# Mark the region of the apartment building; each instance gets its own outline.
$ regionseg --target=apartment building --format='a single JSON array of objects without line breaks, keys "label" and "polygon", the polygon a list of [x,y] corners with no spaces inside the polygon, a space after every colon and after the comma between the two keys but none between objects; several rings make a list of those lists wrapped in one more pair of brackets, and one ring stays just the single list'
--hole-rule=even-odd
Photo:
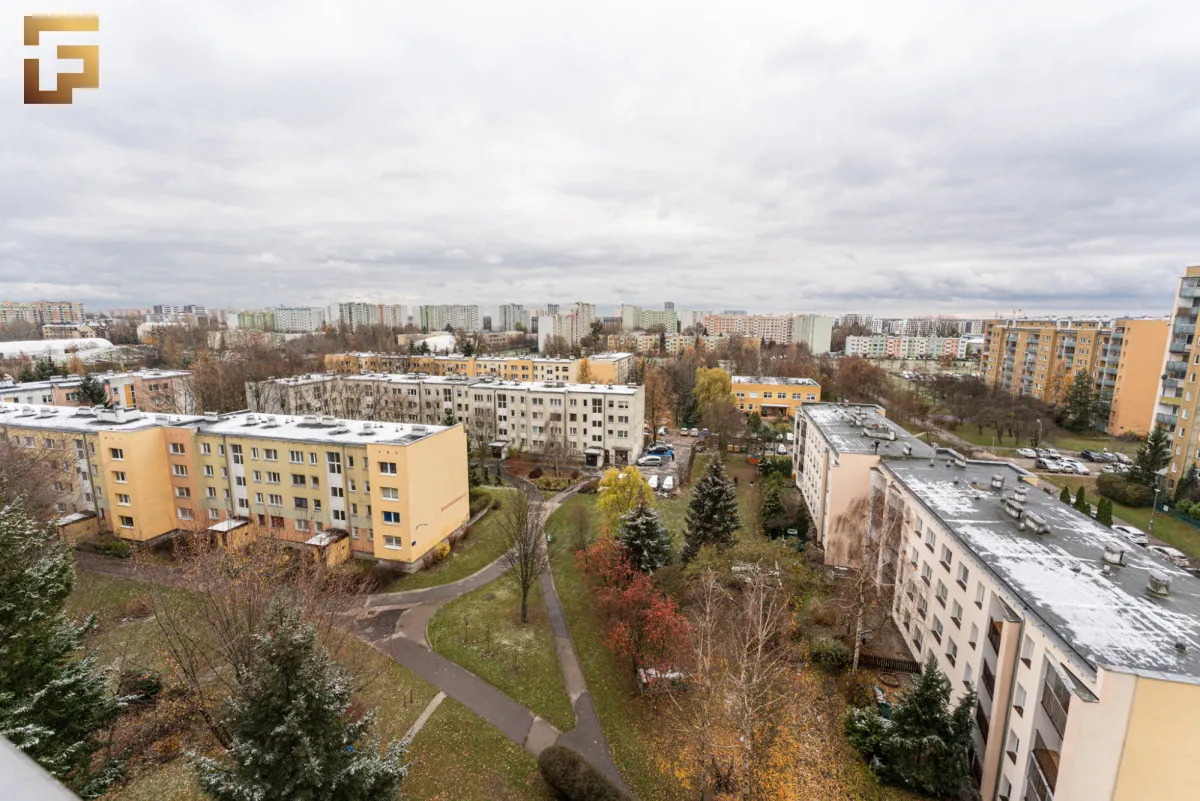
[{"label": "apartment building", "polygon": [[107,335],[107,325],[94,325],[90,323],[49,323],[42,326],[41,331],[43,339],[81,339],[101,337]]},{"label": "apartment building", "polygon": [[530,315],[521,304],[502,304],[497,307],[497,313],[494,323],[494,330],[505,332],[517,330],[518,324],[528,331],[530,327]]},{"label": "apartment building", "polygon": [[143,543],[184,530],[209,530],[232,544],[239,529],[318,547],[345,538],[356,555],[413,566],[468,518],[467,455],[464,428],[345,420],[322,416],[291,416],[238,413],[226,415],[148,415],[137,411],[0,404],[0,432],[16,446],[62,454],[63,513],[95,512],[105,526],[124,539]]},{"label": "apartment building", "polygon": [[930,459],[935,449],[887,419],[884,407],[868,404],[816,403],[802,405],[794,419],[794,445],[792,455],[795,482],[804,499],[812,521],[811,536],[823,549],[825,564],[837,566],[858,566],[862,564],[864,543],[858,542],[836,523],[855,501],[865,496],[872,469],[883,459]]},{"label": "apartment building", "polygon": [[332,354],[325,357],[326,370],[337,372],[413,372],[439,376],[455,375],[473,378],[494,377],[517,381],[555,381],[578,382],[585,373],[589,383],[627,383],[632,375],[634,366],[634,354],[623,352],[597,353],[584,358],[518,357],[514,356],[467,356],[460,354],[404,356],[391,356],[384,354]]},{"label": "apartment building", "polygon": [[[560,313],[557,305],[548,305],[546,314],[538,316],[537,330],[539,351],[545,351],[548,341],[553,338],[562,338],[570,346],[578,345],[582,339],[590,334],[592,322],[597,319],[594,304],[576,302],[567,307],[568,311]],[[548,311],[552,306],[556,311]]]},{"label": "apartment building", "polygon": [[621,331],[634,331],[645,330],[655,326],[662,326],[667,335],[679,332],[679,318],[674,308],[660,310],[646,309],[636,305],[622,304],[620,312]]},{"label": "apartment building", "polygon": [[739,335],[745,337],[753,337],[776,343],[787,343],[791,341],[792,331],[792,317],[788,315],[749,315],[722,314],[705,317],[702,323],[709,335]]},{"label": "apartment building", "polygon": [[[192,371],[147,369],[137,371],[96,373],[91,376],[104,385],[108,405],[116,408],[175,414],[193,414],[196,410],[191,384]],[[73,407],[83,404],[78,391],[82,380],[79,375],[53,377],[44,381],[0,383],[0,403],[51,405]]]},{"label": "apartment building", "polygon": [[423,305],[419,307],[419,325],[423,330],[434,331],[444,331],[448,327],[456,330],[460,329],[469,332],[477,332],[482,330],[480,313],[478,305]]},{"label": "apartment building", "polygon": [[983,798],[1072,801],[1160,799],[1174,801],[1196,798],[1194,765],[1200,760],[1200,586],[1194,578],[1143,549],[1130,546],[1116,534],[1036,486],[1038,478],[1009,463],[971,461],[944,450],[934,460],[882,460],[872,469],[869,487],[876,538],[884,545],[880,576],[895,585],[891,613],[914,659],[934,657],[958,696],[976,689],[974,770]]},{"label": "apartment building", "polygon": [[812,403],[821,401],[821,386],[810,378],[796,378],[749,376],[731,376],[733,397],[738,409],[748,414],[756,411],[762,416],[778,416],[792,418],[804,403]]},{"label": "apartment building", "polygon": [[339,373],[356,373],[361,371],[378,372],[403,372],[407,370],[409,361],[412,357],[407,354],[395,353],[353,352],[326,354],[324,358],[324,366],[326,371]]},{"label": "apartment building", "polygon": [[231,318],[230,322],[236,321],[232,328],[262,331],[276,331],[276,325],[274,310],[265,311],[242,311],[237,313],[235,318]]},{"label": "apartment building", "polygon": [[1154,423],[1155,410],[1171,329],[1166,319],[1119,319],[1114,322],[1112,332],[1103,344],[1095,375],[1095,389],[1102,404],[1110,407],[1105,431],[1114,436],[1130,433],[1145,437]]},{"label": "apartment building", "polygon": [[875,334],[868,336],[847,336],[845,344],[845,355],[850,356],[860,356],[871,359],[934,359],[949,358],[961,360],[966,359],[971,355],[971,346],[974,341],[967,338],[927,336],[902,336]]},{"label": "apartment building", "polygon": [[389,328],[400,328],[406,325],[408,316],[407,307],[401,304],[382,304],[359,302],[341,302],[329,307],[326,317],[330,325],[341,326],[353,331],[363,327],[378,326]]},{"label": "apartment building", "polygon": [[812,314],[792,316],[790,343],[806,345],[813,354],[821,354],[830,352],[832,339],[833,319],[827,316]]},{"label": "apartment building", "polygon": [[641,454],[645,391],[640,387],[621,384],[580,384],[561,381],[530,382],[448,375],[361,373],[352,375],[314,375],[247,383],[247,405],[254,410],[288,414],[335,414],[358,419],[440,423],[450,418],[464,425],[473,446],[493,444],[498,449],[509,448],[538,453],[550,443],[565,443],[572,456],[591,465],[631,463]]},{"label": "apartment building", "polygon": [[85,322],[83,303],[63,301],[34,301],[32,302],[0,302],[0,326],[18,322],[23,322],[37,325]]},{"label": "apartment building", "polygon": [[1103,351],[1113,330],[1113,320],[1061,318],[1022,319],[990,319],[984,325],[984,342],[980,357],[980,376],[989,386],[1001,389],[1015,395],[1028,395],[1055,406],[1063,400],[1076,372],[1081,370],[1094,377]]},{"label": "apartment building", "polygon": [[1197,416],[1200,392],[1197,388],[1197,374],[1200,370],[1200,340],[1196,336],[1197,319],[1200,315],[1200,266],[1188,266],[1180,280],[1171,316],[1168,348],[1163,366],[1155,404],[1153,424],[1166,430],[1171,435],[1171,459],[1166,476],[1167,489],[1172,489],[1181,476],[1194,464],[1200,464],[1200,439],[1193,423]]}]

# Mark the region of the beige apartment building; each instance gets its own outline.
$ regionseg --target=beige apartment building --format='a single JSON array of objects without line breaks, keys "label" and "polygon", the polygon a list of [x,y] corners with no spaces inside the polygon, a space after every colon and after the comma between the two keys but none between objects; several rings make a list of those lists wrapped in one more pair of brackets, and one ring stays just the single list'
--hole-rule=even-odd
[{"label": "beige apartment building", "polygon": [[364,373],[348,375],[326,373],[247,383],[247,404],[252,410],[286,414],[331,414],[365,420],[402,421],[437,424],[450,420],[463,424],[473,449],[491,445],[495,451],[518,450],[537,453],[562,443],[571,457],[592,465],[633,463],[642,451],[645,400],[643,387],[623,384],[580,384],[561,381],[528,382],[450,375]]},{"label": "beige apartment building", "polygon": [[633,375],[634,357],[633,353],[611,352],[592,355],[577,359],[540,357],[466,356],[461,354],[423,355],[362,353],[328,354],[325,358],[325,370],[339,373],[374,372],[391,373],[422,373],[433,376],[460,376],[472,378],[493,377],[511,381],[552,381],[600,383],[627,383]]},{"label": "beige apartment building", "polygon": [[1195,766],[1200,762],[1200,581],[1147,551],[1136,547],[1036,485],[1038,478],[1007,462],[968,461],[948,450],[931,459],[880,460],[870,471],[869,491],[877,526],[872,535],[885,545],[880,576],[895,587],[891,612],[914,659],[935,658],[958,695],[976,689],[974,772],[983,798],[1034,801],[1183,801],[1196,798]]},{"label": "beige apartment building", "polygon": [[[96,373],[91,376],[104,385],[107,404],[111,407],[174,414],[191,414],[196,411],[191,382],[192,372],[184,370],[161,370],[148,368],[137,371]],[[0,403],[35,404],[62,406],[80,406],[83,402],[78,392],[82,377],[73,375],[56,377],[43,381],[0,383]]]},{"label": "beige apartment building", "polygon": [[319,550],[341,547],[344,553],[416,567],[424,555],[463,524],[468,516],[467,450],[464,427],[348,420],[321,415],[272,415],[248,413],[197,415],[147,414],[134,410],[0,404],[0,431],[15,447],[31,449],[45,456],[62,475],[55,483],[64,524],[87,532],[86,519],[126,540],[145,543],[183,531],[209,531],[223,544],[236,546],[253,537],[270,536]]},{"label": "beige apartment building", "polygon": [[1176,294],[1170,325],[1170,338],[1162,370],[1154,412],[1154,424],[1166,430],[1171,436],[1171,459],[1166,476],[1167,489],[1173,489],[1176,483],[1191,466],[1200,463],[1200,438],[1195,426],[1200,398],[1200,389],[1197,384],[1197,374],[1200,370],[1200,343],[1196,336],[1197,320],[1200,315],[1200,266],[1189,266],[1181,278]]},{"label": "beige apartment building", "polygon": [[793,469],[797,488],[801,491],[812,520],[812,539],[824,549],[824,564],[838,566],[859,566],[863,558],[863,543],[855,542],[835,525],[852,503],[863,496],[870,480],[870,472],[882,459],[931,458],[935,449],[887,419],[884,407],[868,404],[816,403],[801,405],[794,419]]}]

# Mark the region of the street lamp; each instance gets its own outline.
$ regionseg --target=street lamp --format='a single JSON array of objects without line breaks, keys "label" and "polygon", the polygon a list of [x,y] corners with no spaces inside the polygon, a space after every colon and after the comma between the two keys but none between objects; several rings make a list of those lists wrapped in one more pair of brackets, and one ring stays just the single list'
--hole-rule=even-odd
[{"label": "street lamp", "polygon": [[1153,532],[1154,519],[1156,510],[1158,505],[1158,500],[1161,489],[1158,485],[1155,486],[1154,500],[1149,520],[1148,529],[1149,533]]}]

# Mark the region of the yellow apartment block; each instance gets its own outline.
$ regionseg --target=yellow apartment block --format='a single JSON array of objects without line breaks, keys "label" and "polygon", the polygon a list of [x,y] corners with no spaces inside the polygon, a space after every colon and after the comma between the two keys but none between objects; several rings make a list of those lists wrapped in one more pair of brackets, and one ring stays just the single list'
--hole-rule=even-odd
[{"label": "yellow apartment block", "polygon": [[733,376],[731,380],[733,396],[738,409],[748,414],[756,411],[762,416],[779,416],[792,419],[804,403],[812,403],[821,401],[821,386],[812,379],[800,378]]},{"label": "yellow apartment block", "polygon": [[634,357],[632,353],[616,352],[596,354],[578,359],[567,358],[445,355],[422,355],[359,353],[328,354],[325,358],[326,371],[341,373],[376,372],[385,373],[415,372],[436,376],[459,376],[471,378],[493,377],[508,381],[615,384],[628,382],[633,373]]},{"label": "yellow apartment block", "polygon": [[1112,322],[1098,319],[993,319],[984,323],[984,342],[980,358],[980,375],[985,383],[1015,395],[1028,395],[1053,405],[1062,402],[1077,370],[1085,370],[1090,377],[1095,375],[1101,359],[1101,354],[1112,332]]},{"label": "yellow apartment block", "polygon": [[1200,372],[1200,340],[1196,336],[1197,321],[1200,316],[1200,266],[1187,267],[1178,288],[1172,313],[1166,356],[1162,366],[1160,384],[1154,412],[1154,424],[1168,432],[1171,438],[1171,460],[1166,477],[1168,489],[1173,489],[1190,467],[1200,463],[1200,433],[1194,423],[1200,410],[1200,393],[1197,376]]},{"label": "yellow apartment block", "polygon": [[62,475],[59,510],[67,522],[92,511],[101,526],[130,541],[147,542],[182,530],[214,532],[222,543],[239,544],[245,527],[315,548],[332,560],[339,549],[375,559],[413,565],[468,519],[467,443],[462,425],[449,426],[351,421],[324,416],[291,416],[245,413],[222,415],[148,415],[135,411],[2,404],[0,408],[0,429],[13,445],[45,453]]},{"label": "yellow apartment block", "polygon": [[1145,436],[1151,429],[1170,331],[1167,319],[1117,319],[1103,351],[1095,378],[1095,388],[1110,406],[1110,412],[1106,427],[1107,433],[1114,436],[1129,433]]}]

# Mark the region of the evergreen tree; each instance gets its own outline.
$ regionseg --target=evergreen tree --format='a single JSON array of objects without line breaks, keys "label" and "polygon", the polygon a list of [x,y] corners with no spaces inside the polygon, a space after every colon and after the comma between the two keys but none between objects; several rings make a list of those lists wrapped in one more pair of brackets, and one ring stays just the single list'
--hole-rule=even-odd
[{"label": "evergreen tree", "polygon": [[1061,502],[1068,504],[1072,503],[1071,493],[1070,492],[1069,487],[1064,486],[1061,491],[1059,498]]},{"label": "evergreen tree", "polygon": [[78,391],[81,403],[85,405],[105,405],[108,400],[104,384],[89,374],[82,378]]},{"label": "evergreen tree", "polygon": [[79,656],[85,635],[94,624],[94,617],[77,626],[67,619],[63,603],[72,590],[75,575],[73,559],[52,526],[38,523],[26,513],[23,500],[0,505],[0,734],[81,795],[98,796],[116,776],[118,765],[111,761],[92,771],[92,756],[102,747],[97,734],[114,720],[124,705],[124,699],[114,698],[108,690],[105,678],[90,655]]},{"label": "evergreen tree", "polygon": [[782,525],[785,511],[783,501],[781,484],[777,473],[772,473],[760,483],[761,495],[760,518],[764,534],[773,538],[777,536]]},{"label": "evergreen tree", "polygon": [[735,532],[740,525],[736,492],[725,471],[723,460],[718,453],[710,459],[704,475],[694,487],[687,515],[686,543],[683,552],[683,561],[690,561],[703,545],[710,544],[723,548],[733,544]]},{"label": "evergreen tree", "polygon": [[1087,504],[1085,487],[1081,485],[1077,489],[1074,500],[1073,506],[1078,510],[1082,511]]},{"label": "evergreen tree", "polygon": [[443,426],[450,427],[454,426],[457,422],[454,413],[452,409],[446,409],[442,423]]},{"label": "evergreen tree", "polygon": [[1195,464],[1191,464],[1187,469],[1177,484],[1174,496],[1174,500],[1176,504],[1185,499],[1191,500],[1192,495],[1200,485],[1200,472]]},{"label": "evergreen tree", "polygon": [[1158,479],[1158,472],[1170,462],[1170,446],[1168,434],[1164,429],[1156,427],[1150,433],[1137,452],[1132,466],[1128,473],[1128,479],[1149,486],[1154,486]]},{"label": "evergreen tree", "polygon": [[1076,373],[1073,381],[1067,392],[1065,400],[1065,410],[1068,427],[1076,431],[1088,430],[1091,426],[1091,417],[1094,403],[1092,382],[1087,372],[1079,369]]},{"label": "evergreen tree", "polygon": [[656,512],[647,506],[643,498],[638,506],[623,517],[619,526],[621,540],[628,552],[633,565],[644,572],[650,573],[668,564],[671,557],[671,538]]},{"label": "evergreen tree", "polygon": [[1097,504],[1097,508],[1096,521],[1110,528],[1113,524],[1112,503],[1109,499],[1101,497]]},{"label": "evergreen tree", "polygon": [[971,783],[969,756],[972,748],[972,714],[976,701],[975,691],[968,691],[954,707],[950,707],[951,683],[938,669],[936,659],[931,654],[911,689],[892,713],[890,723],[883,721],[875,707],[852,710],[845,720],[846,733],[852,745],[869,757],[878,758],[878,774],[883,781],[936,797],[958,797]]},{"label": "evergreen tree", "polygon": [[264,625],[256,636],[249,670],[231,695],[223,722],[230,739],[228,750],[229,761],[193,756],[201,789],[218,801],[285,801],[292,799],[343,799],[348,801],[395,797],[404,773],[404,743],[392,742],[381,754],[377,737],[368,737],[373,712],[352,721],[347,714],[351,698],[351,683],[347,672],[333,661],[317,641],[315,626],[302,620],[298,610],[278,602],[270,607]]}]

